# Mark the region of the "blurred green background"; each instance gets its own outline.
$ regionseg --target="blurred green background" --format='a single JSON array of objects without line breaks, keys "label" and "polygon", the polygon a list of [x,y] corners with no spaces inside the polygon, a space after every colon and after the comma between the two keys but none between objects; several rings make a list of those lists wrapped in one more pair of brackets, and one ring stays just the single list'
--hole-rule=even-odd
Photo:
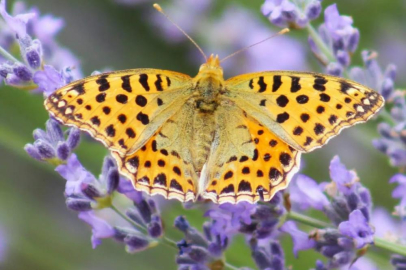
[{"label": "blurred green background", "polygon": [[[95,251],[91,249],[89,227],[77,218],[77,214],[66,209],[63,194],[65,181],[49,166],[31,159],[22,149],[25,144],[32,141],[32,131],[37,127],[43,128],[48,115],[42,105],[43,98],[23,91],[2,86],[0,94],[0,228],[6,236],[8,245],[5,261],[0,265],[0,269],[76,269],[175,269],[174,258],[176,251],[162,246],[134,255],[126,254],[122,245],[106,239]],[[65,28],[59,35],[59,43],[70,49],[81,61],[85,77],[95,70],[107,68],[114,70],[130,68],[149,67],[174,70],[195,76],[198,68],[190,59],[191,42],[171,43],[160,36],[159,28],[152,26],[147,17],[154,12],[149,1],[144,4],[131,7],[116,4],[111,0],[26,0],[29,6],[37,6],[42,14],[52,14],[65,20]],[[363,183],[370,188],[375,204],[384,206],[391,210],[396,203],[390,196],[393,186],[388,184],[389,177],[395,173],[385,157],[372,148],[371,139],[377,137],[376,120],[344,132],[322,149],[304,156],[306,166],[303,172],[319,181],[328,180],[328,165],[332,157],[337,154],[348,167],[356,169]],[[341,13],[352,16],[361,33],[361,49],[372,49],[380,52],[380,61],[383,67],[392,62],[399,65],[399,75],[403,74],[405,65],[405,55],[400,55],[406,46],[406,37],[404,27],[406,23],[406,1],[358,0],[339,0],[337,5]],[[79,158],[85,166],[98,176],[105,151],[101,145],[84,141],[78,151]],[[193,225],[200,226],[202,222],[201,212],[185,210],[175,201],[164,213],[168,234],[174,239],[181,240],[181,235],[172,229],[173,217],[184,213]],[[286,239],[284,243],[287,265],[291,265],[293,269],[307,269],[312,268],[318,255],[312,251],[300,253],[298,259],[294,258],[291,251],[291,241]],[[242,238],[237,238],[227,254],[227,260],[238,266],[254,266],[250,257],[250,253]],[[257,14],[258,18],[266,22],[259,10],[263,0],[216,2],[216,8],[207,16],[216,17],[230,4],[241,5]],[[387,269],[388,254],[382,253],[373,256],[382,269]],[[306,31],[293,31],[291,35],[307,46]],[[399,76],[398,86],[404,85],[406,77]],[[360,57],[356,54],[354,61],[360,65]],[[323,6],[336,2],[325,0]],[[204,47],[205,41],[199,38],[198,42]],[[312,71],[321,71],[316,64]],[[270,29],[277,30],[271,24],[267,24]],[[161,1],[163,7],[170,1]],[[12,5],[13,1],[9,1],[8,6]],[[269,42],[279,42],[275,39]]]}]

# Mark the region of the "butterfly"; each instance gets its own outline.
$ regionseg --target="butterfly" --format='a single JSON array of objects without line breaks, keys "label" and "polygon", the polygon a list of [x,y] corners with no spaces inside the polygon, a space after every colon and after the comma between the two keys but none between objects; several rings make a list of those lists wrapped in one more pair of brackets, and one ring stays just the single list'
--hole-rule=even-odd
[{"label": "butterfly", "polygon": [[299,168],[301,153],[306,153],[323,146],[343,129],[368,120],[383,106],[384,100],[378,93],[356,82],[333,76],[313,73],[282,71],[271,71],[245,74],[225,80],[218,56],[211,55],[201,67],[196,77],[192,78],[187,75],[171,71],[155,69],[134,69],[101,74],[73,82],[50,95],[45,102],[45,106],[52,116],[67,126],[75,126],[87,132],[110,149],[121,173],[131,180],[136,190],[143,191],[151,195],[160,194],[169,199],[175,198],[183,202],[193,200],[200,196],[218,203],[247,201],[253,203],[259,200],[269,200],[280,190],[285,189]]}]

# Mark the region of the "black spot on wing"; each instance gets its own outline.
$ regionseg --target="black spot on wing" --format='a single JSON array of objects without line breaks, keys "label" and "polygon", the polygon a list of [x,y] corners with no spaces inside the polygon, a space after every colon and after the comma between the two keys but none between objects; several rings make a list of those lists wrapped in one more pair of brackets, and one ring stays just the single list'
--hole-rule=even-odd
[{"label": "black spot on wing", "polygon": [[76,91],[77,91],[79,95],[81,95],[85,93],[84,84],[84,82],[81,82],[76,84],[71,88]]},{"label": "black spot on wing", "polygon": [[139,77],[139,82],[146,91],[149,91],[150,89],[148,82],[148,75],[146,74],[140,74]]},{"label": "black spot on wing", "polygon": [[161,186],[166,186],[166,175],[162,173],[160,174],[158,174],[154,179],[154,184],[163,185]]},{"label": "black spot on wing", "polygon": [[259,87],[260,87],[258,91],[258,92],[262,92],[266,91],[267,85],[264,81],[264,77],[262,76],[260,76],[258,82]]},{"label": "black spot on wing", "polygon": [[243,180],[239,183],[238,190],[238,192],[251,192],[252,190],[252,188],[250,182]]},{"label": "black spot on wing", "polygon": [[349,83],[345,81],[340,81],[340,91],[343,93],[347,94],[348,90],[352,88],[352,85]]},{"label": "black spot on wing", "polygon": [[121,77],[122,81],[122,88],[126,91],[130,93],[132,92],[132,88],[130,83],[130,79],[131,75],[126,75]]},{"label": "black spot on wing", "polygon": [[301,88],[300,82],[299,84],[300,79],[301,78],[292,76],[291,78],[292,80],[291,85],[291,89],[289,90],[293,93],[294,93],[300,90]]},{"label": "black spot on wing", "polygon": [[96,81],[96,82],[99,86],[99,91],[105,91],[109,89],[110,87],[110,85],[107,79],[108,75],[101,75]]},{"label": "black spot on wing", "polygon": [[276,92],[280,87],[282,84],[281,76],[277,75],[276,74],[273,78],[273,81],[272,92]]},{"label": "black spot on wing", "polygon": [[156,79],[155,84],[157,91],[163,91],[162,82],[163,82],[161,78],[161,75],[157,74],[159,75],[155,75],[157,76],[157,81]]}]

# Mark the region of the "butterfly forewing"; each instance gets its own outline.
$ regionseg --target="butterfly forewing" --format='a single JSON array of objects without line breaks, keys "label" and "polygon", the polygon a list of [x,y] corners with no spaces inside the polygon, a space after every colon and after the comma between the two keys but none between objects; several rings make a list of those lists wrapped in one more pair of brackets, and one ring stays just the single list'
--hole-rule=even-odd
[{"label": "butterfly forewing", "polygon": [[72,83],[58,90],[47,98],[45,102],[46,109],[56,118],[66,125],[76,126],[90,134],[112,150],[122,154],[132,153],[141,147],[156,131],[166,120],[178,110],[189,94],[186,87],[191,80],[189,76],[170,71],[150,69],[136,69],[102,74],[89,77]]},{"label": "butterfly forewing", "polygon": [[213,145],[212,152],[207,164],[205,179],[203,197],[210,199],[215,202],[219,203],[223,203],[227,202],[234,203],[241,201],[255,202],[259,200],[270,200],[276,192],[286,187],[294,173],[298,170],[300,161],[300,152],[288,145],[271,131],[262,125],[256,120],[247,114],[241,109],[235,106],[223,106],[217,110],[217,124],[225,128],[218,129],[215,143]]},{"label": "butterfly forewing", "polygon": [[326,144],[329,139],[337,135],[342,129],[367,120],[372,116],[383,106],[384,100],[378,93],[364,86],[352,81],[333,76],[309,73],[274,71],[276,72],[263,72],[243,75],[232,78],[226,81],[226,87],[229,91],[227,95],[240,107],[283,140],[293,147],[301,151],[309,152]]}]

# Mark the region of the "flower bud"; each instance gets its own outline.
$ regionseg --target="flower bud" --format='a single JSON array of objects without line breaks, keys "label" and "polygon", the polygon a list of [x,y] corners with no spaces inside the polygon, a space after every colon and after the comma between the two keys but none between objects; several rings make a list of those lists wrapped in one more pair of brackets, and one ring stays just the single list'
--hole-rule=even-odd
[{"label": "flower bud", "polygon": [[149,224],[148,222],[147,228],[148,232],[151,237],[158,238],[162,236],[163,232],[162,223],[160,217],[157,215],[153,215]]},{"label": "flower bud", "polygon": [[71,128],[70,127],[68,136],[67,141],[66,141],[70,149],[72,149],[72,150],[77,147],[80,141],[80,130],[77,128]]},{"label": "flower bud", "polygon": [[322,9],[320,1],[316,0],[311,2],[306,6],[305,11],[306,16],[309,20],[313,20],[319,17],[320,14]]},{"label": "flower bud", "polygon": [[22,81],[27,82],[32,80],[32,76],[33,76],[32,72],[24,65],[20,64],[16,64],[13,68],[13,73]]},{"label": "flower bud", "polygon": [[59,141],[56,148],[56,154],[57,158],[61,160],[65,160],[69,157],[70,151],[70,150],[66,142],[60,141]]},{"label": "flower bud", "polygon": [[66,204],[69,209],[76,211],[85,212],[83,211],[88,211],[92,210],[91,203],[91,201],[87,199],[82,198],[78,198],[68,197],[66,200]]},{"label": "flower bud", "polygon": [[52,146],[48,143],[44,141],[40,140],[34,142],[34,145],[37,149],[42,159],[47,159],[54,158],[55,156],[55,151]]},{"label": "flower bud", "polygon": [[97,187],[92,184],[86,183],[81,183],[80,187],[83,194],[87,196],[88,198],[92,199],[100,197],[102,197],[102,194]]}]

